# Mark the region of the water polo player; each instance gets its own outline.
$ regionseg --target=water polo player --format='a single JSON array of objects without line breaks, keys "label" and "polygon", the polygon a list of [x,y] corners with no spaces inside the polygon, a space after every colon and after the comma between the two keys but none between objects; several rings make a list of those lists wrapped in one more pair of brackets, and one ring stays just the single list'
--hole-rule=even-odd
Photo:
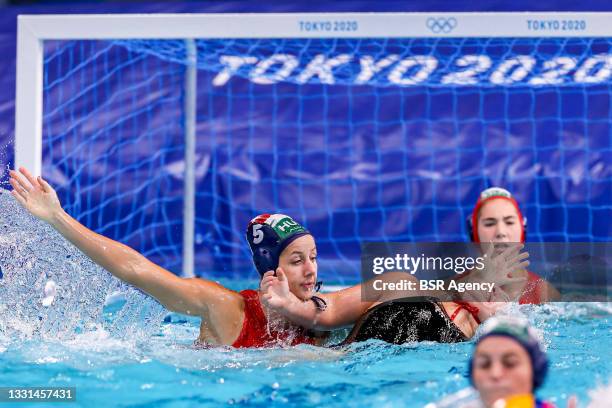
[{"label": "water polo player", "polygon": [[[246,235],[257,270],[264,276],[262,282],[263,294],[254,290],[232,291],[216,283],[199,278],[181,278],[151,262],[133,249],[89,230],[64,211],[53,188],[40,177],[35,178],[25,169],[21,168],[19,173],[10,171],[12,194],[22,206],[35,216],[47,222],[91,259],[121,280],[137,287],[152,296],[171,311],[202,317],[199,339],[202,343],[240,347],[258,347],[279,344],[294,345],[302,343],[318,344],[323,340],[307,329],[318,329],[318,317],[322,315],[321,328],[341,327],[353,324],[370,308],[380,302],[362,302],[359,286],[331,294],[314,296],[317,280],[316,244],[312,235],[290,217],[278,214],[258,216],[249,223]],[[451,303],[452,311],[444,306],[452,321],[455,317],[468,338],[479,321],[491,314],[487,308]],[[304,315],[297,317],[275,306],[275,299],[292,299]],[[459,323],[467,318],[461,311],[468,311],[470,316],[465,324]],[[518,259],[513,267],[523,267]],[[386,306],[399,305],[403,303],[391,303]]]},{"label": "water polo player", "polygon": [[[265,273],[260,285],[263,303],[302,327],[324,330],[328,330],[353,325],[352,331],[343,344],[371,339],[377,339],[396,344],[417,341],[455,342],[467,340],[473,336],[479,324],[489,318],[500,308],[505,306],[508,296],[501,290],[496,291],[485,301],[476,299],[469,301],[465,298],[448,301],[439,301],[434,291],[411,290],[387,292],[374,301],[365,301],[362,297],[362,283],[340,291],[319,295],[325,306],[324,310],[311,302],[303,302],[293,294],[285,274],[280,270],[276,273],[269,271]],[[518,279],[507,276],[509,272],[525,268],[528,264],[526,253],[519,253],[521,245],[508,247],[497,257],[493,255],[493,246],[489,247],[488,256],[493,256],[497,263],[495,268],[501,276],[497,281],[503,283]],[[393,272],[381,275],[388,282],[396,282],[400,280],[417,280],[411,274]],[[475,272],[463,278],[477,280]]]},{"label": "water polo player", "polygon": [[[474,352],[468,367],[470,381],[479,394],[481,406],[487,408],[493,408],[498,406],[524,408],[555,408],[552,404],[538,399],[535,395],[536,390],[544,383],[548,369],[548,359],[535,333],[525,321],[506,317],[502,318],[494,318],[485,323],[482,334],[476,342]],[[567,407],[575,407],[575,398],[570,398]]]},{"label": "water polo player", "polygon": [[[93,261],[121,280],[142,290],[156,299],[170,311],[202,317],[198,342],[216,345],[232,345],[236,347],[259,347],[279,344],[292,345],[303,343],[316,344],[320,341],[315,334],[293,324],[282,316],[262,307],[259,292],[254,290],[232,291],[216,283],[200,278],[181,278],[153,263],[137,252],[127,246],[98,234],[85,227],[63,210],[54,189],[41,177],[35,178],[26,169],[20,168],[20,173],[10,171],[10,182],[14,189],[11,193],[23,207],[36,217],[47,222]],[[248,224],[247,237],[257,269],[262,273],[270,269],[280,268],[289,283],[288,287],[292,294],[301,301],[310,301],[314,294],[317,278],[316,249],[314,238],[304,228],[287,216],[279,215],[266,215],[255,218]]]},{"label": "water polo player", "polygon": [[[480,194],[472,212],[467,221],[470,238],[473,242],[491,242],[497,244],[525,242],[526,234],[527,220],[523,215],[516,200],[509,191],[498,187],[492,187],[485,190]],[[537,304],[561,298],[559,292],[545,280],[533,272],[524,270],[515,272],[514,277],[524,277],[526,281],[504,285],[504,291],[513,299],[518,299],[520,304]]]}]

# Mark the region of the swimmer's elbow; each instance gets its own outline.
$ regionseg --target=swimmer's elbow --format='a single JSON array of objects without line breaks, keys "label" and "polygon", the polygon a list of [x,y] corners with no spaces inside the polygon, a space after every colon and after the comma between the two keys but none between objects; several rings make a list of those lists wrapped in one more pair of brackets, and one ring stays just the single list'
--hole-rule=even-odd
[{"label": "swimmer's elbow", "polygon": [[156,293],[151,293],[158,291],[156,288],[162,289],[168,286],[169,282],[168,277],[177,278],[172,274],[141,256],[134,256],[122,260],[120,267],[116,268],[115,271],[109,271],[115,276],[126,283],[136,287],[150,294],[157,298]]},{"label": "swimmer's elbow", "polygon": [[143,288],[147,293],[156,299],[167,309],[172,312],[192,316],[203,317],[207,315],[208,311],[207,303],[204,301],[200,291],[193,284],[189,279],[184,279],[180,278],[169,284],[159,285],[155,284],[150,287]]}]

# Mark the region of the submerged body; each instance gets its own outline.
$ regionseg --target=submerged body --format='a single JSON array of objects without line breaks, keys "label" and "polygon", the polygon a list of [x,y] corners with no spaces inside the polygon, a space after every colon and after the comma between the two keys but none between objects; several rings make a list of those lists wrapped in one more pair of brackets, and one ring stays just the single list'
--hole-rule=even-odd
[{"label": "submerged body", "polygon": [[452,320],[446,310],[453,307],[452,305],[440,303],[435,299],[424,297],[418,298],[400,299],[379,304],[371,309],[356,323],[348,337],[341,344],[377,339],[394,344],[401,344],[409,342],[431,341],[445,343],[463,342],[469,338]]}]

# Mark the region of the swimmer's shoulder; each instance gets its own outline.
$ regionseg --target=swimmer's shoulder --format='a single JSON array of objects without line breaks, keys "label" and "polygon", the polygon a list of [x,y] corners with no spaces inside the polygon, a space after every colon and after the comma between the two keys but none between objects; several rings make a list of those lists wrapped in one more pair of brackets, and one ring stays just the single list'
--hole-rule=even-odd
[{"label": "swimmer's shoulder", "polygon": [[244,321],[244,313],[246,301],[242,293],[227,288],[216,282],[200,278],[185,278],[193,287],[196,295],[201,297],[204,304],[201,315],[202,319],[199,340],[210,344],[225,345],[232,344],[241,332]]},{"label": "swimmer's shoulder", "polygon": [[546,279],[535,273],[527,270],[528,278],[528,282],[531,282],[536,285],[535,288],[537,291],[538,301],[534,303],[540,303],[559,300],[561,296],[560,292],[549,282]]},{"label": "swimmer's shoulder", "polygon": [[218,283],[213,281],[197,277],[193,278],[182,278],[190,287],[189,295],[197,298],[200,305],[200,313],[201,317],[209,319],[218,315],[226,315],[229,317],[235,317],[244,312],[245,300],[242,294],[236,291],[229,289]]},{"label": "swimmer's shoulder", "polygon": [[222,296],[222,300],[244,302],[244,297],[240,292],[230,289],[217,282],[199,277],[192,278],[183,278],[187,281],[201,292],[203,296],[207,297],[212,296],[217,300],[219,300],[218,296]]}]

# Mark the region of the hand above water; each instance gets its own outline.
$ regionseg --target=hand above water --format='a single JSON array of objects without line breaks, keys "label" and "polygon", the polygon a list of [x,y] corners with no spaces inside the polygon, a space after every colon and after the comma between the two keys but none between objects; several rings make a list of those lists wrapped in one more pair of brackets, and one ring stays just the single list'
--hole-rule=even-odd
[{"label": "hand above water", "polygon": [[260,283],[260,290],[262,294],[262,301],[264,305],[272,309],[280,311],[286,309],[291,302],[297,299],[290,291],[287,279],[282,268],[278,267],[276,273],[271,270],[265,273]]},{"label": "hand above water", "polygon": [[40,176],[35,177],[26,169],[21,167],[18,172],[11,170],[9,182],[13,188],[11,193],[21,205],[36,217],[51,224],[55,215],[63,211],[55,190],[44,180]]},{"label": "hand above water", "polygon": [[[529,264],[528,258],[530,253],[521,251],[525,245],[521,243],[512,243],[502,250],[496,249],[494,243],[486,243],[486,250],[483,257],[484,268],[480,269],[473,269],[468,276],[471,281],[478,281],[495,283],[495,288],[499,291],[504,285],[526,281],[526,275],[515,277],[516,273],[521,271],[525,271]],[[480,300],[485,300],[506,301],[503,298],[504,293],[500,293],[503,297],[494,296],[495,300],[490,298]]]}]

